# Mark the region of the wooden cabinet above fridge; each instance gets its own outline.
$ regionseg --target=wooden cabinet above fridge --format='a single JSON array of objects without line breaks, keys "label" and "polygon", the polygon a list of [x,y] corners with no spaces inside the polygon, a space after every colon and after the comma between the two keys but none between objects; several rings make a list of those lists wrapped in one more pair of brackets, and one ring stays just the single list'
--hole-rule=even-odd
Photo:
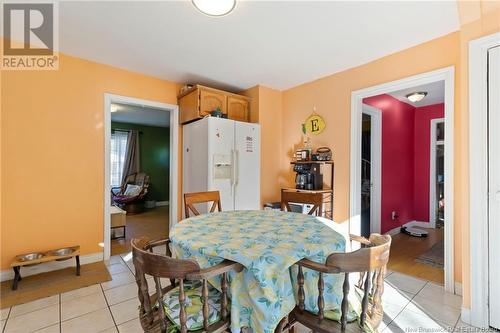
[{"label": "wooden cabinet above fridge", "polygon": [[199,85],[197,85],[192,88],[182,93],[178,96],[179,112],[180,112],[179,119],[180,123],[183,124],[202,118],[219,108],[224,115],[233,120],[248,122],[250,114],[250,98],[240,95],[220,90]]}]

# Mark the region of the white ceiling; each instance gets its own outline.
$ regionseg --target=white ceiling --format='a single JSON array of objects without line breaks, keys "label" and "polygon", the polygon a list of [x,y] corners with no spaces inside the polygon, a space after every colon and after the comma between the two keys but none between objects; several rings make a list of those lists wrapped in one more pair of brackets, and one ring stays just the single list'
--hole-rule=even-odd
[{"label": "white ceiling", "polygon": [[149,126],[164,127],[169,127],[170,121],[170,115],[168,111],[151,108],[132,105],[113,103],[112,108],[116,108],[116,111],[111,113],[111,118],[113,122],[118,122],[136,124]]},{"label": "white ceiling", "polygon": [[285,89],[362,64],[449,33],[457,30],[459,25],[456,1],[370,1],[364,2],[342,1],[239,1],[233,13],[224,17],[215,18],[206,16],[197,11],[190,1],[75,2],[69,1],[60,2],[60,50],[65,53],[161,78],[183,83],[202,83],[233,90],[245,89],[260,84],[279,89]]},{"label": "white ceiling", "polygon": [[[441,103],[444,103],[444,81],[435,82],[398,91],[388,94],[399,100],[415,107],[419,107]],[[427,96],[419,102],[412,102],[407,99],[406,96],[407,95],[414,92],[428,92]]]}]

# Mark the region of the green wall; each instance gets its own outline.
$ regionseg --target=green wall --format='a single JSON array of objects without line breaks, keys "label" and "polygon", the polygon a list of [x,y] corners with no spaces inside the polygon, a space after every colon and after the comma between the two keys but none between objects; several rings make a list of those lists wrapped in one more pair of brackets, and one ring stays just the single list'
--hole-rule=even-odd
[{"label": "green wall", "polygon": [[139,134],[140,156],[141,171],[147,173],[150,177],[150,181],[149,192],[146,198],[148,200],[165,201],[169,201],[169,162],[170,128],[148,126],[116,122],[112,122],[111,126],[112,130],[117,129],[134,129],[143,133]]}]

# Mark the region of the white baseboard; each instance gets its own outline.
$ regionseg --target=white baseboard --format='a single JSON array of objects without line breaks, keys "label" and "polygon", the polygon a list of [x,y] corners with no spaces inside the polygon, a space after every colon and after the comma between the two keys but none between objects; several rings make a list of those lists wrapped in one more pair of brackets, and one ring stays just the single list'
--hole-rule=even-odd
[{"label": "white baseboard", "polygon": [[[30,267],[23,267],[20,272],[22,277],[33,275],[46,272],[57,270],[69,267],[75,267],[76,265],[75,259],[71,259],[63,261],[57,261],[49,262]],[[103,261],[103,252],[99,252],[97,253],[80,256],[80,265]],[[5,270],[0,272],[0,280],[1,282],[10,280],[14,278],[14,274],[13,270]]]},{"label": "white baseboard", "polygon": [[470,309],[466,308],[462,306],[461,311],[461,318],[459,319],[465,323],[470,325]]},{"label": "white baseboard", "polygon": [[168,206],[169,205],[169,201],[157,201],[156,203],[156,207],[164,206]]},{"label": "white baseboard", "polygon": [[463,293],[462,284],[458,282],[455,282],[455,285],[454,290],[456,295],[463,296]]}]

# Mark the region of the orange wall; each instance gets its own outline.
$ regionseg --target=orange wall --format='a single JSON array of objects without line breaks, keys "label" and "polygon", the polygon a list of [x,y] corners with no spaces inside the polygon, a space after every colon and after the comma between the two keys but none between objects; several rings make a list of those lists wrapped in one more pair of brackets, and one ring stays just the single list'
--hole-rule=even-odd
[{"label": "orange wall", "polygon": [[262,158],[261,196],[262,204],[269,202],[280,201],[280,165],[282,153],[282,147],[281,143],[282,139],[282,92],[261,86],[259,86],[259,122],[261,125],[261,158]]},{"label": "orange wall", "polygon": [[282,131],[281,127],[282,117],[282,92],[259,85],[244,91],[243,94],[252,98],[251,107],[251,115],[250,120],[253,122],[259,122],[261,126],[261,205],[270,202],[280,201],[280,166],[282,153],[281,148]]},{"label": "orange wall", "polygon": [[[329,146],[332,150],[335,163],[335,172],[334,219],[340,223],[349,219],[350,140],[351,92],[360,89],[384,83],[449,66],[455,66],[457,71],[460,67],[460,34],[456,32],[406,50],[385,57],[361,66],[338,73],[288,90],[283,92],[282,132],[282,153],[281,172],[286,175],[284,183],[289,185],[293,184],[293,173],[288,164],[297,145],[302,143],[301,123],[312,113],[314,105],[317,111],[326,121],[326,128],[321,134],[312,137],[313,148],[321,146]],[[461,281],[461,226],[456,221],[455,234],[455,277],[457,281]],[[464,203],[463,198],[457,195],[455,205],[458,214],[458,210]],[[455,94],[455,114],[460,110],[460,100],[458,94]],[[455,184],[460,181],[467,175],[456,172]],[[460,74],[456,73],[455,88],[459,87]],[[456,125],[461,125],[461,118],[456,117]],[[460,193],[458,188],[456,193]]]},{"label": "orange wall", "polygon": [[1,268],[6,269],[15,254],[77,244],[81,245],[82,255],[102,251],[98,244],[103,241],[103,207],[104,143],[103,114],[104,92],[173,104],[177,104],[176,97],[178,84],[60,54],[60,69],[56,71],[7,71],[2,73],[1,98],[1,181]]},{"label": "orange wall", "polygon": [[470,240],[469,199],[469,153],[468,146],[469,134],[468,119],[469,115],[468,106],[469,101],[468,90],[469,83],[468,78],[469,63],[468,56],[469,41],[500,31],[500,1],[459,1],[458,5],[460,21],[461,25],[460,30],[460,52],[461,62],[460,71],[462,80],[460,84],[459,91],[461,102],[461,109],[460,111],[462,123],[457,126],[457,136],[460,140],[456,145],[458,148],[458,154],[455,165],[455,168],[460,170],[465,176],[460,179],[460,193],[462,193],[462,200],[463,204],[457,207],[456,217],[460,220],[462,227],[462,257],[464,270],[463,271],[463,303],[465,307],[470,308]]},{"label": "orange wall", "polygon": [[254,123],[258,123],[259,121],[259,98],[260,86],[256,86],[249,89],[245,90],[239,93],[241,94],[251,98],[250,105],[250,122]]}]

